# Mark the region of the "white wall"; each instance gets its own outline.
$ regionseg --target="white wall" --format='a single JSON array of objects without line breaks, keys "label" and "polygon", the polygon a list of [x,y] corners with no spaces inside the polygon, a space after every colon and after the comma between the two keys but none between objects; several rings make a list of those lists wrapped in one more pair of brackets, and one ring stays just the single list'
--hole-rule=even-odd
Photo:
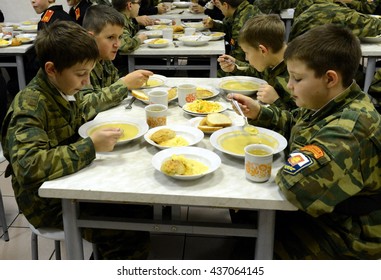
[{"label": "white wall", "polygon": [[[36,18],[40,18],[40,15],[37,15],[32,7],[31,0],[0,0],[0,8],[3,13],[5,18],[5,22],[19,22]],[[63,5],[65,11],[69,10],[66,0],[56,0],[56,4]]]}]

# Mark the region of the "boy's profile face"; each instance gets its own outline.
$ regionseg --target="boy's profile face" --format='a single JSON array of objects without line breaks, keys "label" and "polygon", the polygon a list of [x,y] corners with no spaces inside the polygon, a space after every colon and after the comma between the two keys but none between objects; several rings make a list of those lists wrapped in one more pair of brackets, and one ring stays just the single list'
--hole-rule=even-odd
[{"label": "boy's profile face", "polygon": [[261,49],[258,49],[245,43],[241,43],[240,46],[244,52],[245,54],[245,58],[249,63],[252,66],[259,72],[263,72],[268,66],[262,54]]},{"label": "boy's profile face", "polygon": [[120,40],[121,36],[123,33],[123,28],[122,26],[107,24],[99,34],[95,34],[94,36],[96,40],[98,47],[100,55],[100,59],[103,60],[114,60],[117,54],[118,50],[120,46]]},{"label": "boy's profile face", "polygon": [[47,62],[45,66],[46,71],[49,79],[52,84],[59,90],[63,93],[67,95],[74,95],[85,86],[90,83],[90,73],[95,65],[95,61],[85,61],[87,62],[78,63],[70,67],[65,69],[61,72],[56,71],[52,62]]},{"label": "boy's profile face", "polygon": [[37,14],[40,14],[44,12],[48,8],[50,4],[54,3],[54,1],[50,0],[31,0],[31,3],[33,8]]},{"label": "boy's profile face", "polygon": [[295,102],[297,106],[309,109],[317,110],[324,106],[324,105],[332,98],[328,96],[328,90],[326,86],[326,76],[324,75],[320,78],[315,76],[315,71],[309,69],[303,61],[297,60],[287,60],[287,67],[289,74],[289,80],[287,86],[291,91]]}]

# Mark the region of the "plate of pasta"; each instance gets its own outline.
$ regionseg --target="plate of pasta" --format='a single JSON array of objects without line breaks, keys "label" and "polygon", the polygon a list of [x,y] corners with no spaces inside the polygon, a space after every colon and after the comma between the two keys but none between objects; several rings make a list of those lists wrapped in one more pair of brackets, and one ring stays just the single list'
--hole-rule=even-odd
[{"label": "plate of pasta", "polygon": [[200,116],[206,116],[207,114],[214,113],[219,113],[224,111],[227,109],[227,105],[221,102],[214,101],[210,101],[199,99],[198,99],[194,101],[193,102],[184,104],[182,108],[185,112],[189,114],[197,117]]}]

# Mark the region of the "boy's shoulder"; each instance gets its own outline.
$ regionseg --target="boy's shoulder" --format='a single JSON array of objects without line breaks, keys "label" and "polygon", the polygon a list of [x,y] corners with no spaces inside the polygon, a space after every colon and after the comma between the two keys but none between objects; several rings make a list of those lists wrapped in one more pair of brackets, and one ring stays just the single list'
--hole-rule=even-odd
[{"label": "boy's shoulder", "polygon": [[63,20],[72,20],[72,19],[68,13],[64,10],[62,5],[55,5],[50,7],[43,13],[43,14],[41,17],[41,22],[46,23],[51,23],[54,21],[58,19]]}]

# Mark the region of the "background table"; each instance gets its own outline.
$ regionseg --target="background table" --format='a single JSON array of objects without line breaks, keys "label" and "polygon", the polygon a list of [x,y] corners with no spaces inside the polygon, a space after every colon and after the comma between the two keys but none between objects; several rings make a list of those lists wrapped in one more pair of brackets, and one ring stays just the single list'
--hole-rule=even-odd
[{"label": "background table", "polygon": [[381,43],[379,44],[366,44],[362,43],[361,46],[362,53],[362,57],[367,59],[366,66],[365,78],[364,87],[364,91],[367,93],[374,77],[376,69],[376,62],[381,56]]},{"label": "background table", "polygon": [[183,20],[197,21],[201,21],[203,19],[209,17],[203,13],[195,14],[197,13],[191,13],[188,8],[175,8],[168,12],[163,14],[150,15],[149,17],[163,19],[170,19],[174,20],[178,19]]},{"label": "background table", "polygon": [[[64,228],[68,257],[72,259],[83,259],[82,242],[79,232],[79,227],[94,227],[141,230],[155,232],[192,233],[233,236],[246,236],[257,237],[256,250],[256,259],[271,259],[273,252],[273,241],[275,218],[275,210],[294,211],[295,207],[285,200],[274,181],[275,172],[284,164],[280,154],[276,155],[273,172],[270,181],[263,183],[254,183],[245,179],[244,160],[226,155],[216,150],[222,161],[221,167],[213,173],[193,181],[181,181],[170,178],[155,170],[151,163],[152,156],[161,150],[145,142],[142,138],[115,148],[114,152],[98,154],[96,160],[88,167],[74,174],[55,180],[46,182],[40,187],[39,194],[43,197],[61,198],[63,203]],[[117,221],[94,219],[81,219],[77,210],[77,201],[117,203],[130,203],[156,205],[157,210],[161,205],[211,207],[258,210],[259,220],[257,225],[247,225],[198,223],[174,219],[169,221],[160,220],[157,216],[151,221]],[[144,104],[140,101],[136,101],[131,110],[124,109],[127,100],[120,106],[99,114],[97,118],[119,115],[124,118],[144,118]],[[169,107],[169,113],[167,124],[180,124],[189,125],[189,121],[192,117],[185,113],[174,100]],[[195,83],[199,86],[207,85],[216,86],[220,79],[212,79],[168,78],[167,86],[174,86],[186,82]],[[212,150],[212,146],[209,141],[209,136],[205,135],[204,139],[196,146]],[[237,122],[244,122],[233,111],[227,110],[228,115]]]}]

